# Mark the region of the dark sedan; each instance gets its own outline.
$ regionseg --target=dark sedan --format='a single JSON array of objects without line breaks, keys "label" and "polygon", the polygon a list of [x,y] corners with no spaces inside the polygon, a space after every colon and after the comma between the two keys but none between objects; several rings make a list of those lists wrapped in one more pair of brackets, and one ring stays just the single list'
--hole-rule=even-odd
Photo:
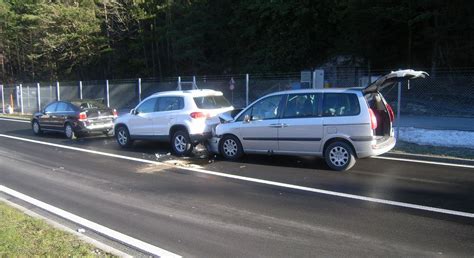
[{"label": "dark sedan", "polygon": [[56,101],[49,104],[40,112],[33,115],[32,122],[32,127],[34,134],[38,135],[46,131],[62,132],[70,139],[84,135],[93,132],[101,132],[107,135],[112,134],[113,132],[114,119],[117,117],[117,113],[115,109],[108,108],[98,101],[94,100],[78,100],[76,101]]}]

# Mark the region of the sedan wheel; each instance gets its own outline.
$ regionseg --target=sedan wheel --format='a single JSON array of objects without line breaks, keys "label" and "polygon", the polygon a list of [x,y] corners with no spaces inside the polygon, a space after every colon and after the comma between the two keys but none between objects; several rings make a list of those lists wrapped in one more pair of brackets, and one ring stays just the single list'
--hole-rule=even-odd
[{"label": "sedan wheel", "polygon": [[347,143],[343,142],[334,142],[327,147],[325,151],[325,159],[328,166],[332,169],[338,171],[345,171],[350,169],[355,163],[355,157],[351,147]]},{"label": "sedan wheel", "polygon": [[222,138],[220,142],[220,154],[225,158],[231,160],[235,160],[239,158],[243,155],[243,151],[242,146],[239,140],[235,136],[227,135]]},{"label": "sedan wheel", "polygon": [[73,139],[75,136],[74,131],[72,126],[69,123],[65,125],[65,127],[64,132],[67,138],[69,139]]},{"label": "sedan wheel", "polygon": [[36,121],[33,121],[32,125],[32,129],[35,135],[39,135],[43,132],[42,131],[40,127],[39,122],[35,120]]}]

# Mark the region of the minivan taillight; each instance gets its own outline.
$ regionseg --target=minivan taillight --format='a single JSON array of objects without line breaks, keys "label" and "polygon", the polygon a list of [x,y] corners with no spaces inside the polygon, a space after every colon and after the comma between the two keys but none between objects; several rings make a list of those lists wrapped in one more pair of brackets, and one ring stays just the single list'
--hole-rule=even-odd
[{"label": "minivan taillight", "polygon": [[390,120],[393,124],[395,117],[394,112],[391,106],[387,103],[386,106],[386,108],[389,114]]},{"label": "minivan taillight", "polygon": [[113,109],[113,117],[116,118],[118,117],[118,113],[117,113],[116,109]]},{"label": "minivan taillight", "polygon": [[81,112],[79,115],[79,121],[86,121],[87,119],[87,114],[85,112]]},{"label": "minivan taillight", "polygon": [[371,123],[371,129],[374,130],[376,129],[378,125],[377,124],[377,120],[375,115],[372,109],[370,108],[369,107],[369,111]]},{"label": "minivan taillight", "polygon": [[194,119],[204,119],[209,117],[209,114],[202,112],[193,112],[189,115]]}]

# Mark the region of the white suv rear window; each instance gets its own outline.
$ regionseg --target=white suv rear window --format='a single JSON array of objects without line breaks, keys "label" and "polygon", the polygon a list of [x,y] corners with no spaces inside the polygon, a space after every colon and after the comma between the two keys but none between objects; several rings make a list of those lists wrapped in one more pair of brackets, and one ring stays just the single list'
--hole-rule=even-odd
[{"label": "white suv rear window", "polygon": [[209,96],[195,97],[193,98],[196,104],[196,106],[200,109],[217,109],[221,108],[230,107],[231,105],[227,99],[223,96],[221,95],[219,96]]}]

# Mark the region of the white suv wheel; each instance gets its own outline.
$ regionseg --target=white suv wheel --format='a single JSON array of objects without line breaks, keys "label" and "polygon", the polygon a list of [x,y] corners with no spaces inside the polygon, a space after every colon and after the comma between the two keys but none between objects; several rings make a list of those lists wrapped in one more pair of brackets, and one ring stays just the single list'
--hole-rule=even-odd
[{"label": "white suv wheel", "polygon": [[347,150],[339,146],[337,146],[333,148],[330,150],[329,156],[330,154],[330,159],[332,163],[333,164],[337,166],[344,166],[349,160],[349,154]]},{"label": "white suv wheel", "polygon": [[175,154],[180,155],[180,156],[187,155],[192,152],[193,148],[193,145],[191,144],[191,140],[187,132],[183,130],[180,130],[173,134],[173,138],[171,140],[172,147]]},{"label": "white suv wheel", "polygon": [[183,135],[177,135],[179,136],[175,137],[175,142],[174,140],[175,148],[180,152],[184,152],[186,150],[186,146],[187,144],[186,140]]}]

